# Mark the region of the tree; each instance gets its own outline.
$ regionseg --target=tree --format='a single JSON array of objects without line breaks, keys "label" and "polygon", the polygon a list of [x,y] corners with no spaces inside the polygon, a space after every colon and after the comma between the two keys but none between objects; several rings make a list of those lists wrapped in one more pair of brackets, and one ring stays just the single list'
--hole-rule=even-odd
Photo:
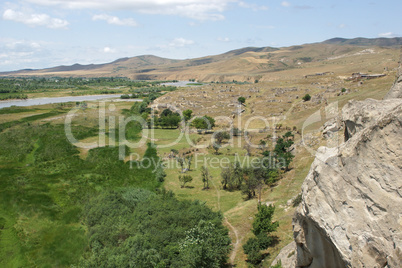
[{"label": "tree", "polygon": [[276,160],[279,165],[287,171],[289,170],[289,166],[291,162],[294,157],[290,151],[289,153],[289,148],[293,145],[293,141],[289,139],[284,139],[283,137],[278,139],[274,149],[274,151],[276,155]]},{"label": "tree", "polygon": [[254,197],[256,188],[257,188],[258,182],[257,178],[255,177],[253,173],[249,173],[244,179],[244,183],[241,186],[242,193],[246,195],[246,199],[250,199]]},{"label": "tree", "polygon": [[252,228],[253,233],[257,236],[263,233],[267,235],[275,231],[279,227],[279,223],[277,222],[273,222],[272,220],[275,210],[275,206],[271,205],[267,206],[263,204],[259,204],[258,207],[258,212],[255,216],[255,219],[253,223],[253,230]]},{"label": "tree", "polygon": [[181,168],[181,172],[183,173],[184,171],[184,167],[185,161],[184,163],[184,158],[179,156],[179,157],[176,158],[176,159],[179,164]]},{"label": "tree", "polygon": [[232,168],[228,167],[224,167],[221,172],[221,179],[222,177],[221,183],[223,187],[224,190],[228,189],[228,185],[232,184],[231,183],[232,175]]},{"label": "tree", "polygon": [[181,188],[184,188],[186,183],[188,183],[192,181],[194,179],[189,175],[179,175],[179,180],[181,184]]},{"label": "tree", "polygon": [[308,94],[307,94],[302,98],[304,102],[305,101],[309,101],[311,98],[312,97]]},{"label": "tree", "polygon": [[187,165],[187,170],[189,170],[190,172],[191,168],[192,160],[193,156],[191,155],[187,156],[186,155]]},{"label": "tree", "polygon": [[197,129],[203,129],[207,130],[212,129],[215,125],[215,120],[212,118],[206,115],[205,116],[196,118],[192,121],[191,126],[195,127]]},{"label": "tree", "polygon": [[229,253],[231,248],[231,241],[222,231],[217,229],[213,223],[200,220],[198,225],[186,232],[186,238],[180,243],[179,248],[180,255],[184,262],[183,267],[196,267],[215,268],[224,267]]},{"label": "tree", "polygon": [[247,255],[247,260],[251,263],[255,265],[259,263],[263,258],[262,254],[261,253],[259,242],[257,238],[251,237],[253,238],[248,239],[246,243],[243,246],[244,253]]},{"label": "tree", "polygon": [[230,191],[237,190],[241,189],[241,186],[244,180],[243,174],[243,170],[241,167],[239,162],[235,162],[235,163],[223,168],[221,172],[222,184],[224,189]]},{"label": "tree", "polygon": [[255,236],[250,238],[243,247],[245,254],[247,254],[248,261],[254,264],[258,264],[262,259],[262,255],[260,251],[266,249],[271,246],[275,240],[271,233],[277,230],[279,226],[279,222],[272,222],[273,215],[275,210],[275,207],[271,205],[267,206],[262,204],[258,204],[258,212],[255,216],[252,230]]},{"label": "tree", "polygon": [[244,104],[246,100],[246,98],[244,97],[240,97],[239,96],[238,101],[240,104]]},{"label": "tree", "polygon": [[231,129],[231,132],[233,136],[240,136],[241,134],[241,130],[239,128],[235,127]]},{"label": "tree", "polygon": [[209,189],[209,181],[210,177],[209,172],[207,167],[203,166],[201,168],[201,173],[202,181],[204,185],[204,188],[202,189]]},{"label": "tree", "polygon": [[184,111],[183,110],[183,114],[185,121],[186,121],[190,120],[192,116],[192,113],[193,111],[189,109],[188,109]]},{"label": "tree", "polygon": [[216,143],[213,143],[213,149],[215,150],[215,154],[220,154],[218,152],[221,147],[221,145]]},{"label": "tree", "polygon": [[230,139],[230,134],[228,132],[224,131],[219,131],[215,133],[214,137],[216,141],[218,144],[222,144],[223,140],[228,139]]},{"label": "tree", "polygon": [[161,114],[161,116],[166,116],[164,117],[172,115],[174,113],[169,109],[164,109]]}]

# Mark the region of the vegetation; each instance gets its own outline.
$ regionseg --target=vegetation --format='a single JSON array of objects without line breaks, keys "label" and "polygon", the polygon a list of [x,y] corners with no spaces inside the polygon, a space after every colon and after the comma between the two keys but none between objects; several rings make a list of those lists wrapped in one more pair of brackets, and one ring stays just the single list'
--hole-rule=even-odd
[{"label": "vegetation", "polygon": [[201,175],[202,181],[204,185],[203,189],[206,190],[204,189],[209,189],[209,181],[211,176],[210,176],[208,168],[204,165],[201,168]]},{"label": "vegetation", "polygon": [[186,110],[185,111],[184,109],[183,114],[185,121],[189,121],[192,117],[192,115],[193,111],[189,109]]},{"label": "vegetation", "polygon": [[244,104],[246,100],[246,98],[244,97],[239,97],[238,100],[239,103]]},{"label": "vegetation", "polygon": [[246,243],[243,247],[245,254],[247,254],[248,261],[252,264],[258,264],[263,259],[263,255],[261,251],[266,249],[274,244],[276,238],[270,234],[276,231],[279,226],[279,222],[273,222],[272,220],[275,209],[275,207],[271,205],[268,206],[260,204],[258,206],[258,212],[255,216],[253,227],[252,231],[255,237],[248,239]]},{"label": "vegetation", "polygon": [[[190,263],[195,267],[220,267],[226,262],[231,243],[227,231],[222,225],[222,216],[199,202],[187,201],[178,201],[171,193],[161,190],[160,187],[166,176],[153,145],[149,143],[143,156],[149,162],[142,164],[142,160],[126,162],[119,160],[120,153],[119,146],[95,148],[89,150],[84,158],[80,156],[80,151],[66,139],[63,125],[47,123],[38,124],[36,120],[64,113],[68,110],[60,109],[9,122],[0,134],[0,249],[0,267],[68,267],[72,266],[85,267],[126,267],[132,265],[139,267],[183,267]],[[98,136],[98,126],[89,124],[82,125],[76,124],[72,126],[73,135],[80,140]],[[136,103],[130,108],[122,111],[126,115],[148,115],[148,110],[144,104]],[[142,126],[135,124],[126,128],[126,137],[130,140],[137,140]],[[1,111],[10,114],[29,111],[41,111],[36,109],[9,108]],[[107,129],[107,135],[113,132],[118,133],[119,127],[115,129]],[[130,149],[124,146],[125,158],[129,155]],[[186,157],[187,166],[191,166],[191,159]]]},{"label": "vegetation", "polygon": [[192,176],[188,175],[179,175],[179,179],[181,186],[181,188],[184,188],[186,184],[192,182],[193,180]]},{"label": "vegetation", "polygon": [[147,190],[128,188],[130,189],[118,190],[103,193],[91,200],[84,210],[85,222],[89,229],[89,241],[90,249],[80,263],[81,267],[212,267],[222,267],[226,262],[228,253],[230,249],[230,240],[226,230],[221,223],[221,215],[212,211],[198,202],[184,201],[177,201],[171,192],[162,191],[156,194]]},{"label": "vegetation", "polygon": [[197,117],[191,122],[191,126],[192,126],[197,129],[202,130],[208,130],[212,129],[215,125],[215,120],[209,116],[206,115],[202,117]]},{"label": "vegetation", "polygon": [[138,98],[148,98],[153,100],[160,96],[165,92],[173,91],[178,88],[171,86],[159,86],[164,81],[149,81],[131,80],[127,78],[117,77],[83,78],[45,77],[14,77],[10,78],[0,78],[0,100],[15,99],[27,99],[29,94],[56,92],[65,92],[66,94],[75,96],[78,95],[101,94],[115,94],[127,92],[121,95],[121,99]]},{"label": "vegetation", "polygon": [[304,100],[302,101],[307,101],[311,100],[311,96],[309,94],[305,94],[307,95],[304,95],[302,99]]}]

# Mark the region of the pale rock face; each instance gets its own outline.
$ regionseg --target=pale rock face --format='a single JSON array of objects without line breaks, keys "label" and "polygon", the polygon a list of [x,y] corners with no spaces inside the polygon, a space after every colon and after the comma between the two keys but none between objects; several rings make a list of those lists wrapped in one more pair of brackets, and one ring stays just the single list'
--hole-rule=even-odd
[{"label": "pale rock face", "polygon": [[[384,98],[384,100],[396,98],[402,98],[402,65],[401,65],[400,66],[398,71],[399,73],[399,75],[391,89]],[[402,64],[402,54],[401,56],[400,65],[401,63]]]},{"label": "pale rock face", "polygon": [[324,268],[339,267],[391,267],[395,268],[402,267],[402,99],[391,99],[384,101],[368,100],[360,102],[351,102],[345,106],[342,112],[342,121],[345,125],[345,142],[335,148],[320,148],[302,187],[303,200],[296,212],[294,219],[294,236],[297,247],[296,267]]}]

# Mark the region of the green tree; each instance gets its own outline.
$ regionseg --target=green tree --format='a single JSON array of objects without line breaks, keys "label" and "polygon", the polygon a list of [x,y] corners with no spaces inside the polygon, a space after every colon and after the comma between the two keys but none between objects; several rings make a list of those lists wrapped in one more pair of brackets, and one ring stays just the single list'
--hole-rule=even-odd
[{"label": "green tree", "polygon": [[188,109],[184,111],[183,110],[183,114],[185,121],[187,121],[191,119],[193,111],[189,109]]},{"label": "green tree", "polygon": [[244,104],[246,100],[246,98],[244,97],[239,97],[238,100],[239,103]]},{"label": "green tree", "polygon": [[267,235],[275,231],[279,227],[279,223],[277,222],[273,222],[272,220],[275,210],[275,206],[271,205],[267,206],[259,203],[258,208],[258,212],[255,217],[255,219],[253,223],[253,230],[252,228],[253,233],[257,236],[261,234],[262,233]]},{"label": "green tree", "polygon": [[218,144],[222,144],[223,140],[228,139],[230,139],[230,134],[228,132],[224,131],[219,131],[215,133],[214,136],[215,139]]},{"label": "green tree", "polygon": [[223,187],[224,190],[228,189],[228,185],[232,184],[231,183],[232,177],[232,171],[233,169],[229,166],[230,167],[226,167],[222,168],[221,173],[221,179],[222,177],[221,183]]},{"label": "green tree", "polygon": [[176,156],[176,161],[178,162],[180,167],[181,167],[181,173],[184,173],[185,159],[182,157],[178,156],[177,158]]},{"label": "green tree", "polygon": [[261,253],[260,245],[258,239],[254,237],[252,237],[247,240],[246,244],[243,245],[243,249],[245,254],[247,255],[247,259],[250,263],[255,265],[259,263],[260,263],[263,258],[263,256]]},{"label": "green tree", "polygon": [[212,118],[206,115],[205,116],[196,118],[192,121],[191,126],[195,127],[197,129],[201,129],[208,130],[212,129],[215,125],[215,120]]},{"label": "green tree", "polygon": [[289,171],[289,166],[292,161],[294,157],[294,156],[290,151],[289,153],[289,149],[293,144],[294,143],[292,140],[288,139],[282,137],[277,140],[274,150],[274,152],[276,155],[276,160],[280,167],[285,169],[285,171]]},{"label": "green tree", "polygon": [[309,101],[311,98],[312,97],[308,94],[307,94],[302,98],[304,102],[305,101]]},{"label": "green tree", "polygon": [[192,160],[193,156],[191,155],[187,156],[186,155],[187,165],[187,170],[190,171],[191,169]]},{"label": "green tree", "polygon": [[202,181],[204,185],[204,188],[202,189],[209,189],[209,181],[210,177],[208,168],[206,166],[202,166],[201,169],[201,175]]},{"label": "green tree", "polygon": [[179,250],[181,258],[183,259],[186,267],[193,267],[216,268],[223,267],[225,264],[231,248],[231,241],[218,230],[213,223],[201,220],[198,225],[186,232],[186,238],[180,243]]},{"label": "green tree", "polygon": [[244,252],[247,256],[248,261],[253,264],[257,264],[262,261],[262,257],[261,251],[266,249],[272,245],[275,239],[271,234],[272,232],[276,231],[279,226],[279,222],[273,222],[272,220],[275,209],[275,207],[271,205],[267,206],[262,204],[258,204],[258,212],[255,216],[252,230],[255,236],[248,239],[246,243],[243,247]]},{"label": "green tree", "polygon": [[221,147],[221,145],[217,143],[213,143],[213,146],[212,146],[215,151],[215,154],[219,154],[219,152],[218,152]]},{"label": "green tree", "polygon": [[179,180],[181,184],[181,188],[184,188],[186,184],[191,182],[193,180],[192,176],[188,175],[179,175]]}]

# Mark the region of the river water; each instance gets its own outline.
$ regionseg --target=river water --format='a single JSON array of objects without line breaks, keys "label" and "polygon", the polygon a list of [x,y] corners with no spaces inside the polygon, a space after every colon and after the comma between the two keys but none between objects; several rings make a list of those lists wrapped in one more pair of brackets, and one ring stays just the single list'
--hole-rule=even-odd
[{"label": "river water", "polygon": [[[121,94],[105,94],[103,95],[96,95],[74,96],[60,97],[44,98],[40,98],[21,100],[12,100],[0,101],[0,109],[13,106],[29,106],[49,104],[57,103],[76,102],[89,101],[93,101],[107,99],[113,99],[120,98]],[[142,101],[142,99],[123,99],[120,101]]]}]

